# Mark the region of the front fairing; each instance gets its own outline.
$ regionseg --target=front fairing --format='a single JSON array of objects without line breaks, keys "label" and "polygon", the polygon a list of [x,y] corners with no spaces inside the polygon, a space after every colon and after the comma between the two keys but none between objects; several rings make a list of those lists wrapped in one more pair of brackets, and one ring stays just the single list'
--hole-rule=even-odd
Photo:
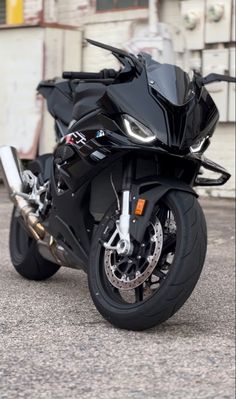
[{"label": "front fairing", "polygon": [[179,67],[175,65],[169,64],[162,64],[155,61],[149,55],[144,53],[142,57],[145,67],[148,80],[148,85],[153,88],[153,89],[170,103],[177,106],[181,106],[188,103],[195,95],[193,82],[190,79],[189,75]]},{"label": "front fairing", "polygon": [[116,115],[127,114],[136,119],[149,128],[156,136],[158,141],[168,146],[167,124],[166,126],[165,111],[159,106],[150,94],[147,82],[147,77],[144,69],[140,75],[136,76],[131,80],[127,82],[118,83],[108,86],[105,94],[101,100],[102,108],[106,110],[108,114],[112,114]]},{"label": "front fairing", "polygon": [[157,103],[162,106],[165,113],[168,136],[168,146],[177,151],[183,151],[187,150],[200,139],[207,136],[212,136],[214,130],[219,118],[219,114],[214,102],[206,89],[203,88],[202,92],[192,97],[190,101],[183,105],[176,105],[172,104],[151,89],[152,96],[156,99]]},{"label": "front fairing", "polygon": [[[157,139],[156,145],[163,145],[168,147],[175,152],[187,152],[190,146],[194,144],[200,138],[212,134],[219,117],[217,109],[212,99],[204,87],[201,92],[191,93],[191,97],[185,101],[182,105],[174,103],[165,98],[162,91],[157,91],[156,88],[149,84],[147,73],[145,67],[141,74],[136,76],[128,82],[115,83],[107,87],[106,94],[100,99],[100,103],[108,115],[115,115],[128,114],[139,121],[150,129],[156,135]],[[173,89],[175,97],[186,98],[186,93],[177,92],[178,86]],[[169,93],[171,93],[169,85]]]}]

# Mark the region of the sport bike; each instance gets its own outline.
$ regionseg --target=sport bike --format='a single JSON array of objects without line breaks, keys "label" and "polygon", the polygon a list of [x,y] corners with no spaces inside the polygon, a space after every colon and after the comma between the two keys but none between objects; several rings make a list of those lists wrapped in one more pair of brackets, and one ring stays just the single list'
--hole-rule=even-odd
[{"label": "sport bike", "polygon": [[[56,273],[61,266],[82,269],[87,273],[90,293],[96,307],[103,317],[117,327],[134,330],[144,330],[165,321],[180,309],[192,292],[199,278],[204,262],[207,246],[207,235],[205,219],[194,186],[210,186],[223,185],[231,175],[222,167],[207,159],[203,155],[209,144],[219,118],[218,109],[204,85],[217,81],[235,82],[235,77],[213,74],[203,77],[194,71],[191,77],[179,67],[154,61],[150,55],[143,53],[136,56],[120,49],[89,40],[90,44],[109,50],[120,61],[120,70],[105,69],[97,73],[75,72],[64,72],[62,77],[40,82],[37,90],[47,101],[48,110],[54,118],[57,143],[53,153],[39,156],[24,168],[18,158],[15,148],[7,146],[1,147],[0,154],[5,183],[14,206],[10,229],[10,256],[16,271],[26,278],[34,280],[47,279]],[[204,169],[218,174],[213,178],[204,177]]]}]

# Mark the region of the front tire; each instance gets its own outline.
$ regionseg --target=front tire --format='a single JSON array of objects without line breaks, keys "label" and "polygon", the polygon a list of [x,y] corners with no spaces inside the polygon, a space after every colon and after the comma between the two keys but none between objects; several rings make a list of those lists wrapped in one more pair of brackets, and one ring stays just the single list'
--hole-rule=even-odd
[{"label": "front tire", "polygon": [[[161,222],[167,244],[164,243],[162,253],[153,272],[156,284],[151,283],[151,277],[142,284],[142,291],[148,290],[148,295],[140,294],[141,286],[135,288],[135,298],[133,302],[125,298],[123,290],[112,286],[112,281],[104,270],[104,256],[105,250],[101,242],[102,237],[114,215],[114,206],[110,209],[101,222],[93,238],[90,254],[88,277],[91,295],[95,305],[104,318],[117,327],[130,330],[143,330],[164,322],[180,309],[191,294],[199,278],[205,259],[207,244],[207,236],[205,218],[202,210],[196,198],[190,193],[179,191],[170,191],[157,205],[155,212]],[[172,237],[172,245],[165,230],[167,214],[173,215],[175,226],[175,239],[173,231],[170,236]],[[171,265],[167,259],[171,258],[170,254],[173,254]],[[165,250],[169,244],[169,251]],[[165,265],[169,263],[169,268]]]},{"label": "front tire", "polygon": [[9,246],[12,263],[15,269],[19,274],[25,278],[30,280],[34,280],[38,281],[47,279],[52,276],[59,270],[60,266],[43,258],[38,251],[37,244],[35,240],[31,237],[29,235],[24,225],[22,219],[17,213],[16,207],[13,210],[10,227]]}]

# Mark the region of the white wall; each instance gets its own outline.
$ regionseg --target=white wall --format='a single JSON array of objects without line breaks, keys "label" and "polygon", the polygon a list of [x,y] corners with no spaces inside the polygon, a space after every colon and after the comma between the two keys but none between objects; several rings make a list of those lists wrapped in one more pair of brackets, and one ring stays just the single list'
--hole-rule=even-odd
[{"label": "white wall", "polygon": [[1,56],[0,69],[0,85],[1,89],[0,102],[0,145],[8,144],[17,147],[21,155],[25,158],[31,158],[35,156],[39,135],[41,130],[42,116],[42,102],[36,96],[36,86],[42,77],[43,71],[43,29],[39,28],[25,28],[21,29],[11,29],[0,31],[0,52]]},{"label": "white wall", "polygon": [[[228,170],[231,174],[231,178],[224,186],[218,187],[212,187],[198,188],[198,193],[202,195],[208,195],[235,198],[235,125],[232,123],[220,123],[217,128],[211,140],[211,144],[207,150],[205,156],[210,159],[219,164]],[[214,177],[212,175],[208,177]]]}]

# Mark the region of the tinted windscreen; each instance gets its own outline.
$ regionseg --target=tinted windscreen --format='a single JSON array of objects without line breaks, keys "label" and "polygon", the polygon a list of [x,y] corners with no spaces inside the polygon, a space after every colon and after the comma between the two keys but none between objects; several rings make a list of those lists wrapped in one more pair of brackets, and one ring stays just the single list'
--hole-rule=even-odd
[{"label": "tinted windscreen", "polygon": [[148,79],[149,85],[153,88],[165,98],[170,102],[175,105],[182,105],[189,101],[194,95],[192,89],[192,85],[189,78],[188,74],[178,67],[173,65],[167,64],[160,64],[154,61],[148,57],[146,60],[146,68]]}]

